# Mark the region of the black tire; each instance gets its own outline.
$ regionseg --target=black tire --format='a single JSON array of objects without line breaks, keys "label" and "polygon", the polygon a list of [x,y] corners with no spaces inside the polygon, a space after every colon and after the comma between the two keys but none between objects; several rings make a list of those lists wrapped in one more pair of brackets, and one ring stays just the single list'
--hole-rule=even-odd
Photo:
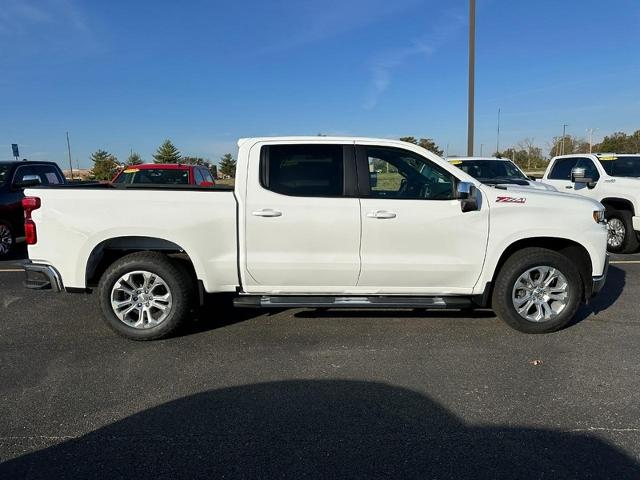
[{"label": "black tire", "polygon": [[[513,328],[524,333],[547,333],[561,329],[570,323],[575,315],[583,299],[584,286],[579,272],[568,258],[552,250],[534,247],[521,249],[506,260],[497,275],[493,291],[492,304],[495,313],[504,321]],[[540,322],[529,320],[520,315],[516,309],[512,297],[515,285],[520,276],[530,269],[542,266],[554,267],[567,279],[567,300],[565,306],[556,317]]]},{"label": "black tire", "polygon": [[8,257],[13,251],[15,247],[15,236],[10,226],[7,222],[0,221],[0,259]]},{"label": "black tire", "polygon": [[621,223],[624,229],[623,240],[621,244],[617,245],[611,245],[612,239],[611,232],[609,235],[607,247],[608,251],[614,253],[633,253],[638,249],[639,245],[638,239],[636,233],[633,229],[632,213],[627,210],[606,210],[605,215],[608,222],[616,221]]},{"label": "black tire", "polygon": [[[141,341],[154,340],[167,337],[174,333],[189,316],[195,293],[193,288],[194,282],[189,276],[186,269],[182,268],[166,256],[157,252],[138,252],[124,256],[112,264],[101,277],[98,288],[99,301],[104,320],[109,327],[120,335],[129,339]],[[148,328],[136,328],[127,324],[118,317],[111,305],[111,292],[117,281],[125,274],[133,271],[147,271],[160,277],[165,282],[172,299],[170,310],[166,318],[156,325]]]}]

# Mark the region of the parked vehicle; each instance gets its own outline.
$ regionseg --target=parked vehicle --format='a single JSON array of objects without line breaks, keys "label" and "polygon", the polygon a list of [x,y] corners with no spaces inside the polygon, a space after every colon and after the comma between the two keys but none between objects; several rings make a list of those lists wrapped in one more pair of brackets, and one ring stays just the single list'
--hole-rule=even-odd
[{"label": "parked vehicle", "polygon": [[570,192],[597,200],[604,205],[609,230],[608,247],[610,252],[629,253],[638,250],[640,235],[640,154],[577,154],[554,157],[550,162],[543,178],[545,182],[555,186],[558,190]]},{"label": "parked vehicle", "polygon": [[[605,281],[608,263],[604,209],[597,201],[561,193],[487,186],[419,146],[392,140],[358,138],[288,137],[240,139],[235,189],[135,185],[28,189],[26,221],[34,224],[34,239],[29,246],[30,263],[26,265],[28,287],[73,291],[97,291],[104,319],[113,330],[128,338],[145,341],[170,335],[188,316],[189,308],[207,293],[234,294],[236,307],[459,308],[492,307],[512,328],[531,333],[551,332],[568,324],[581,304],[598,292]],[[384,171],[372,182],[371,171]]]},{"label": "parked vehicle", "polygon": [[507,187],[516,186],[516,188],[529,187],[534,189],[556,191],[555,187],[543,182],[538,181],[533,178],[528,176],[512,161],[506,158],[478,157],[457,157],[449,159],[449,163],[459,168],[486,185],[503,185]]},{"label": "parked vehicle", "polygon": [[155,185],[159,184],[180,185],[215,186],[215,182],[208,168],[205,166],[185,164],[144,164],[127,167],[119,172],[112,181],[112,183],[121,184],[144,184]]},{"label": "parked vehicle", "polygon": [[24,242],[24,226],[23,211],[21,201],[24,196],[22,191],[25,187],[39,184],[46,185],[59,185],[65,183],[65,177],[57,164],[50,162],[15,161],[0,162],[0,259],[7,257],[18,243]]}]

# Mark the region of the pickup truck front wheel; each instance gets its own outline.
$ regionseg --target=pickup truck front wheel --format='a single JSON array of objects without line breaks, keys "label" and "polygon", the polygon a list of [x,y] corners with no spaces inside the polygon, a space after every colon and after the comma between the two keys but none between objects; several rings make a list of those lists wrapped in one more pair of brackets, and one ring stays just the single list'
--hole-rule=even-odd
[{"label": "pickup truck front wheel", "polygon": [[168,257],[156,252],[138,252],[121,257],[109,267],[101,278],[98,289],[100,304],[104,319],[109,327],[122,336],[135,340],[154,340],[169,336],[180,326],[189,315],[192,294],[191,287],[193,283],[187,276],[186,271],[173,263]]},{"label": "pickup truck front wheel", "polygon": [[499,272],[493,291],[493,309],[505,322],[515,329],[527,333],[547,333],[561,329],[571,321],[580,305],[583,294],[583,285],[579,272],[566,257],[552,250],[541,248],[525,248],[512,255],[505,263]]},{"label": "pickup truck front wheel", "polygon": [[632,212],[625,210],[607,210],[605,213],[607,221],[608,233],[608,250],[613,253],[633,253],[638,249],[639,243],[635,232],[633,229]]}]

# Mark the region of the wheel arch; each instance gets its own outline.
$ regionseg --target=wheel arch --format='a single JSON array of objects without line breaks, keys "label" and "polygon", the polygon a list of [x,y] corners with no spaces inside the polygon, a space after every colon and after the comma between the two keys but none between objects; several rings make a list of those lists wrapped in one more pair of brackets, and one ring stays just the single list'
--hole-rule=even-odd
[{"label": "wheel arch", "polygon": [[630,211],[635,216],[635,209],[633,204],[630,200],[622,198],[616,197],[608,197],[603,199],[599,202],[604,205],[606,209],[621,210],[626,210]]},{"label": "wheel arch", "polygon": [[584,288],[584,299],[590,298],[592,286],[592,267],[591,258],[588,251],[584,246],[573,240],[557,237],[534,237],[514,241],[502,252],[484,292],[478,300],[482,302],[484,306],[490,306],[493,287],[504,263],[516,252],[524,248],[535,247],[548,249],[562,254],[571,260],[574,265],[578,268]]},{"label": "wheel arch", "polygon": [[102,241],[95,246],[91,252],[86,263],[85,272],[85,282],[87,288],[92,288],[97,286],[102,275],[109,266],[119,259],[131,253],[142,251],[153,251],[174,256],[181,261],[181,265],[188,269],[195,279],[196,275],[194,264],[187,252],[179,245],[171,241],[162,238],[141,236],[123,236],[110,238]]}]

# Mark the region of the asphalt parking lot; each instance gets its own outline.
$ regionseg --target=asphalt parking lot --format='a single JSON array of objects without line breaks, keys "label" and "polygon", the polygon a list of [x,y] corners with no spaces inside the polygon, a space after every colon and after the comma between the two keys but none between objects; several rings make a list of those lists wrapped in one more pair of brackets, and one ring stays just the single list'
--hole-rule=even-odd
[{"label": "asphalt parking lot", "polygon": [[19,268],[0,263],[0,478],[195,478],[378,478],[640,478],[640,316],[637,309],[640,290],[640,255],[614,258],[605,290],[591,305],[582,309],[574,326],[553,334],[532,336],[514,332],[489,312],[345,311],[288,310],[276,312],[234,310],[209,304],[182,336],[152,343],[136,343],[116,337],[100,320],[94,296],[25,291]]}]

